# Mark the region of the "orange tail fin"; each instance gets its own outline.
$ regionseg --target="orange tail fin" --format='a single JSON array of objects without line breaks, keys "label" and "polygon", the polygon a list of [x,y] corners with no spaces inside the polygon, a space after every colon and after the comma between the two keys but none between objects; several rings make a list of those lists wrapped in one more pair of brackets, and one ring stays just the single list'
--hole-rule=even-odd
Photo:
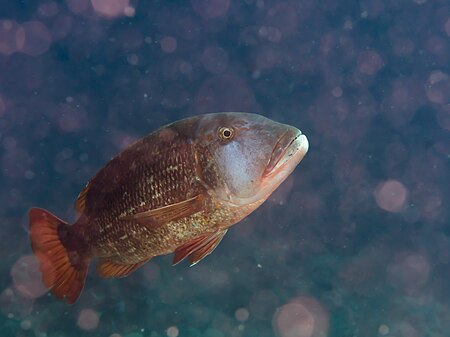
[{"label": "orange tail fin", "polygon": [[78,299],[83,288],[87,272],[88,264],[88,260],[83,257],[77,244],[78,240],[71,236],[70,227],[63,221],[44,209],[32,208],[29,213],[30,223],[30,233],[32,248],[40,263],[40,268],[44,283],[56,297],[61,299],[65,297],[67,299],[67,303],[72,304]]}]

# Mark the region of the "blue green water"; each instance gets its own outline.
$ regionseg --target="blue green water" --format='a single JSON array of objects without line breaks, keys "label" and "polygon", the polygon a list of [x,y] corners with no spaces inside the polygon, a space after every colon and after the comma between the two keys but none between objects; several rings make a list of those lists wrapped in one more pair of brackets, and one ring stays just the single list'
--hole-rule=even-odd
[{"label": "blue green water", "polygon": [[[383,1],[379,0],[353,1],[198,0],[184,1],[70,0],[62,1],[0,1],[0,332],[1,336],[40,337],[100,336],[113,337],[199,336],[212,337],[319,337],[384,336],[393,337],[449,337],[450,325],[450,60],[450,7],[447,0]],[[215,252],[192,268],[183,263],[171,268],[171,256],[156,258],[125,279],[101,280],[91,268],[83,294],[75,305],[69,306],[47,294],[42,286],[28,238],[27,210],[33,206],[45,207],[65,220],[74,221],[73,201],[92,175],[125,146],[163,124],[194,114],[219,111],[252,111],[298,127],[309,137],[310,151],[294,173],[264,205],[230,231]]]}]

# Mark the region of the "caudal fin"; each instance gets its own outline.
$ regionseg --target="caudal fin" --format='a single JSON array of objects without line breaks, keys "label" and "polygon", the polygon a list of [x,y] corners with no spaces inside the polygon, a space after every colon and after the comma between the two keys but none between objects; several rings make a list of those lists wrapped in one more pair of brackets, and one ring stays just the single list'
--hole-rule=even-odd
[{"label": "caudal fin", "polygon": [[76,244],[78,240],[70,235],[69,226],[63,221],[44,209],[36,208],[32,208],[29,213],[30,223],[30,235],[32,248],[40,263],[40,268],[44,283],[56,297],[61,299],[66,298],[68,304],[73,304],[78,298],[83,288],[87,272],[88,265],[88,261],[82,257]]}]

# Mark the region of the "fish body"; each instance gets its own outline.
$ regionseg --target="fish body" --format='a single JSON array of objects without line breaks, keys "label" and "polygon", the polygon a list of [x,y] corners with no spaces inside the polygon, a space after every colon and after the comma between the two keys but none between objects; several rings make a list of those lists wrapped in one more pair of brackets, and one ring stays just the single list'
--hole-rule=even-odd
[{"label": "fish body", "polygon": [[30,232],[33,250],[39,259],[44,282],[58,298],[66,298],[68,303],[74,303],[79,296],[83,287],[89,262],[93,257],[101,259],[96,269],[102,277],[124,277],[153,257],[174,252],[174,265],[187,257],[193,266],[211,252],[219,243],[229,228],[248,215],[264,202],[269,196],[294,169],[309,149],[307,138],[297,128],[275,122],[259,115],[244,113],[217,113],[195,116],[164,126],[125,149],[102,168],[89,182],[77,199],[76,204],[80,217],[73,225],[69,225],[43,209],[36,208],[30,209]]}]

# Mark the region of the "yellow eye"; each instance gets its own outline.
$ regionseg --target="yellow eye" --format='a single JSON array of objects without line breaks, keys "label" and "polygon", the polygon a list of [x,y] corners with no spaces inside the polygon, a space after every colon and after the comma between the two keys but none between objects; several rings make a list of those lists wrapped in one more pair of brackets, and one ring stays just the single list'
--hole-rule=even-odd
[{"label": "yellow eye", "polygon": [[219,128],[219,137],[223,140],[229,140],[233,138],[234,134],[234,129],[232,128],[226,127],[223,127]]}]

